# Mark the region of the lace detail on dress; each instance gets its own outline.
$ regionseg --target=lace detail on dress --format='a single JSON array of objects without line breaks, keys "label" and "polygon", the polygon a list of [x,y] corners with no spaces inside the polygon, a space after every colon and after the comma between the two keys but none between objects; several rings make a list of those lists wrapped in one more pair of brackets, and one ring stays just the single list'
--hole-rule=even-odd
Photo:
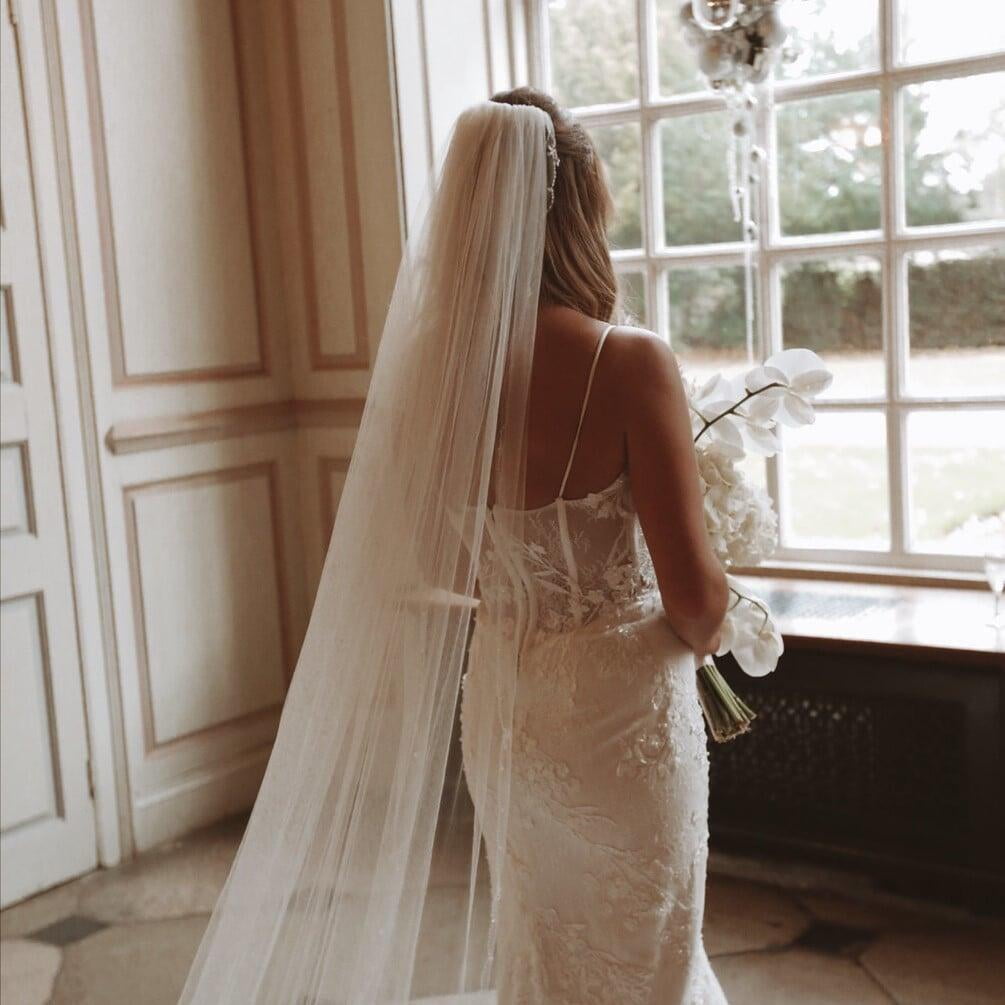
[{"label": "lace detail on dress", "polygon": [[[529,591],[536,617],[529,629],[558,634],[583,627],[599,619],[616,618],[627,608],[654,595],[656,582],[652,561],[640,531],[626,474],[622,474],[609,487],[576,500],[561,500],[524,514],[523,541],[511,540],[491,518],[488,527],[489,544],[483,554],[484,580],[493,585],[482,590],[483,617],[496,620],[504,630],[510,629],[519,591]],[[512,582],[505,573],[506,568],[520,568],[525,576],[520,582]],[[570,567],[569,553],[574,556],[574,567]]]}]

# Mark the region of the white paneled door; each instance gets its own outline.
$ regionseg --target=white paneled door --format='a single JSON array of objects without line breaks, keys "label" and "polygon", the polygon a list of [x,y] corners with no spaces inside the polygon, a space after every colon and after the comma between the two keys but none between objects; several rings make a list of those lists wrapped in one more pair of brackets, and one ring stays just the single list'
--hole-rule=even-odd
[{"label": "white paneled door", "polygon": [[2,665],[0,718],[0,901],[5,905],[95,867],[97,861],[93,807],[88,782],[86,730],[50,357],[22,77],[14,32],[6,16],[0,26],[2,50],[2,173],[0,177],[0,370],[0,487],[2,491],[2,536],[0,540],[0,654]]}]

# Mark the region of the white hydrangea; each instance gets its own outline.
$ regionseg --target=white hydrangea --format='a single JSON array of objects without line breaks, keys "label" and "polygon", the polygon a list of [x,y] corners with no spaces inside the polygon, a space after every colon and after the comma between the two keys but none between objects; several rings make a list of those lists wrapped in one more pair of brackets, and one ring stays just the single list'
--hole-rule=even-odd
[{"label": "white hydrangea", "polygon": [[763,561],[772,554],[777,544],[778,522],[771,501],[765,492],[752,484],[731,456],[714,445],[697,449],[699,473],[704,495],[705,525],[716,554],[725,566],[753,566]]}]

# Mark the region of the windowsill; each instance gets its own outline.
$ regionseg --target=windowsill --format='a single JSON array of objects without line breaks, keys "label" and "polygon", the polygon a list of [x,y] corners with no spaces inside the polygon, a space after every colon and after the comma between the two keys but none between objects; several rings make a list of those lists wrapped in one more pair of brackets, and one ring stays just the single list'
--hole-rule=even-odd
[{"label": "windowsill", "polygon": [[804,648],[811,644],[828,648],[867,648],[876,650],[967,656],[969,662],[977,662],[1005,671],[1005,632],[988,626],[994,605],[990,591],[929,586],[912,586],[759,575],[756,579],[747,576],[751,589],[769,603],[781,633],[793,648]]},{"label": "windowsill", "polygon": [[736,575],[747,577],[790,579],[844,583],[861,583],[900,586],[934,587],[947,589],[987,591],[988,587],[984,577],[978,573],[955,571],[913,569],[904,567],[820,564],[803,562],[773,561],[754,567],[730,569]]}]

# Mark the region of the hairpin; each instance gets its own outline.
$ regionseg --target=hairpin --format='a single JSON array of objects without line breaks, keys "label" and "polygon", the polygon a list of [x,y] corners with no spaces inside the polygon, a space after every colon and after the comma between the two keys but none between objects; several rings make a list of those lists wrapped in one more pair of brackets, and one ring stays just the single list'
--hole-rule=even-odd
[{"label": "hairpin", "polygon": [[558,168],[560,161],[558,156],[556,139],[553,128],[548,128],[547,149],[548,164],[547,211],[551,209],[554,203]]}]

